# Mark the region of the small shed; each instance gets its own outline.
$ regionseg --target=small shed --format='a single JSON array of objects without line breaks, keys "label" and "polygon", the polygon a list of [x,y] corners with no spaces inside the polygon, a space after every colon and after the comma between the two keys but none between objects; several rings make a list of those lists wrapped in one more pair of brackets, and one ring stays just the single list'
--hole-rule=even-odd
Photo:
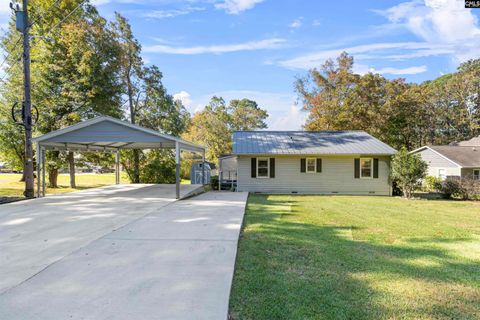
[{"label": "small shed", "polygon": [[[207,162],[196,162],[192,164],[190,171],[190,176],[191,184],[208,184],[210,183],[211,175],[211,169],[212,171],[211,165]],[[203,176],[203,180],[202,182],[202,178]]]}]

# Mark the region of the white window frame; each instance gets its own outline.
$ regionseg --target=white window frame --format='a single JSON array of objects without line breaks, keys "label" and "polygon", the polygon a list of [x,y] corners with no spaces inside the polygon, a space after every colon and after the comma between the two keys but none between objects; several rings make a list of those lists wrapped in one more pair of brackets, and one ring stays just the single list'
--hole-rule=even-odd
[{"label": "white window frame", "polygon": [[[373,179],[373,172],[374,162],[373,158],[360,158],[360,179]],[[369,160],[371,164],[370,167],[370,176],[363,176],[362,167],[362,163],[363,161],[367,161]]]},{"label": "white window frame", "polygon": [[[270,178],[270,158],[264,157],[259,157],[261,158],[257,158],[257,164],[256,168],[257,172],[256,173],[257,178],[264,179]],[[267,176],[260,176],[259,173],[259,161],[263,161],[261,160],[266,160],[267,162]]]},{"label": "white window frame", "polygon": [[[438,168],[437,173],[438,176],[441,180],[442,178],[442,181],[446,179],[447,175],[447,169],[445,168]],[[442,170],[444,171],[444,176],[443,178],[440,174],[441,169]]]},{"label": "white window frame", "polygon": [[[480,180],[480,169],[473,169],[473,179],[475,179]],[[477,172],[477,174],[474,173]],[[475,177],[476,176],[478,177]]]},{"label": "white window frame", "polygon": [[[305,172],[308,173],[316,173],[317,169],[317,159],[315,158],[306,158],[305,167]],[[313,171],[309,171],[308,169],[309,165],[308,167],[308,162],[309,160],[313,160],[314,162],[314,169]]]}]

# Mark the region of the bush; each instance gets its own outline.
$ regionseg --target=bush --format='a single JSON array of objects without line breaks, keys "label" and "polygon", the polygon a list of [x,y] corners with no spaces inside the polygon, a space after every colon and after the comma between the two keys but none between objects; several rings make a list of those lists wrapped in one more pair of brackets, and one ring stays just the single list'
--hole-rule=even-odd
[{"label": "bush", "polygon": [[442,182],[441,187],[441,192],[443,192],[446,198],[453,198],[451,197],[459,198],[463,200],[472,200],[480,198],[480,180],[476,180],[471,177],[465,177],[461,178],[448,178]]},{"label": "bush", "polygon": [[442,186],[442,181],[439,177],[431,176],[426,176],[423,182],[422,188],[424,191],[431,192],[438,192],[441,190]]},{"label": "bush", "polygon": [[420,155],[408,153],[407,149],[403,148],[393,156],[392,165],[392,171],[391,176],[393,181],[395,181],[397,186],[402,190],[404,197],[411,198],[415,189],[419,186],[421,181],[426,175],[428,164],[420,158]]},{"label": "bush", "polygon": [[215,176],[211,176],[210,183],[210,187],[211,185],[212,190],[218,190],[219,188],[219,178],[216,174]]}]

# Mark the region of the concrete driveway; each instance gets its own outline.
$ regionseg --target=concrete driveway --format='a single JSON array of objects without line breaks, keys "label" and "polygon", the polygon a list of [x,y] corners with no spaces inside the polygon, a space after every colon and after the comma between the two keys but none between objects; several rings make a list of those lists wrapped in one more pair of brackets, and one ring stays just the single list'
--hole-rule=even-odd
[{"label": "concrete driveway", "polygon": [[[18,284],[32,276],[51,264],[76,250],[126,224],[166,205],[175,200],[175,186],[169,185],[135,185],[117,185],[87,190],[65,194],[1,205],[0,210],[0,293]],[[200,186],[182,185],[183,194],[189,193]]]},{"label": "concrete driveway", "polygon": [[[233,275],[238,238],[243,218],[247,193],[210,192],[190,199],[174,202],[151,210],[149,214],[144,215],[65,256],[0,295],[0,319],[145,319],[227,319],[229,293]],[[145,210],[150,201],[138,201],[131,210]],[[94,218],[87,224],[95,225]],[[2,269],[5,260],[2,255]],[[3,269],[0,275],[4,279]],[[110,205],[116,205],[114,200]]]}]

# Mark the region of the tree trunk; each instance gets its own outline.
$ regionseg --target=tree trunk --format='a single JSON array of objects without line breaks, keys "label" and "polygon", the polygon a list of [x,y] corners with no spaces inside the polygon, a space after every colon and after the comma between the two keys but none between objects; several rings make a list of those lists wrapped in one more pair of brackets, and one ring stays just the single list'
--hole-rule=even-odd
[{"label": "tree trunk", "polygon": [[68,155],[69,166],[70,180],[70,187],[72,188],[76,188],[75,173],[75,165],[74,156],[74,152],[69,152]]},{"label": "tree trunk", "polygon": [[20,182],[25,182],[25,173],[23,170],[22,176],[20,180]]},{"label": "tree trunk", "polygon": [[49,186],[51,188],[58,188],[58,168],[51,168],[48,170]]},{"label": "tree trunk", "polygon": [[139,156],[139,151],[138,149],[134,149],[133,151],[134,161],[133,180],[134,183],[140,183],[140,170],[139,166],[140,161]]}]

